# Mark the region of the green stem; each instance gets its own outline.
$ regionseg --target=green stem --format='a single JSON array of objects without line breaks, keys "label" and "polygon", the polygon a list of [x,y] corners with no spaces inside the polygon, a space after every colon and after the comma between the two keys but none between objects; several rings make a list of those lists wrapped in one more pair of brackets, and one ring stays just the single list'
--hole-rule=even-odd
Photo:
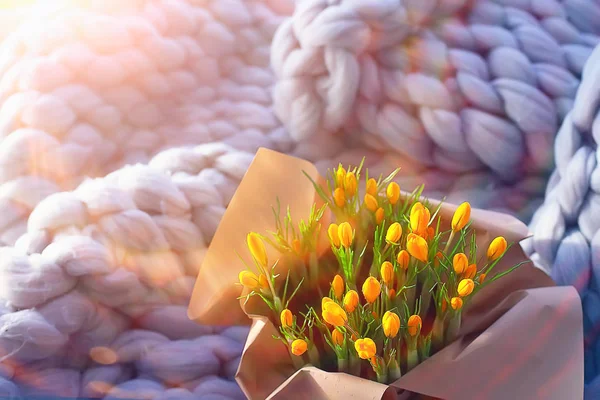
[{"label": "green stem", "polygon": [[461,323],[461,315],[462,314],[458,313],[452,317],[449,322],[445,340],[446,340],[446,344],[448,344],[455,340],[457,337],[460,329]]},{"label": "green stem", "polygon": [[388,380],[386,371],[385,370],[380,373],[376,373],[377,377],[377,381],[384,384],[387,383]]},{"label": "green stem", "polygon": [[401,376],[402,376],[400,367],[396,359],[395,358],[391,360],[390,359],[389,376],[389,377],[392,382],[397,380],[401,378]]},{"label": "green stem", "polygon": [[361,366],[360,361],[361,361],[358,357],[354,352],[350,351],[349,358],[349,368],[348,372],[352,375],[356,376],[360,376],[361,372]]},{"label": "green stem", "polygon": [[416,347],[416,345],[409,345],[407,355],[407,371],[409,371],[413,369],[419,362],[419,358],[418,351]]},{"label": "green stem", "polygon": [[432,331],[432,350],[434,353],[438,351],[443,348],[444,344],[444,334],[445,316],[439,317],[441,316],[436,316],[433,326]]},{"label": "green stem", "polygon": [[455,232],[452,230],[450,234],[449,238],[444,249],[444,253],[448,253],[447,252],[453,240]]},{"label": "green stem", "polygon": [[338,358],[337,361],[338,368],[338,372],[342,372],[346,373],[348,370],[348,361],[349,360],[345,359]]},{"label": "green stem", "polygon": [[320,365],[320,359],[318,351],[315,345],[311,345],[309,351],[308,349],[308,354],[309,362],[314,366],[318,368]]}]

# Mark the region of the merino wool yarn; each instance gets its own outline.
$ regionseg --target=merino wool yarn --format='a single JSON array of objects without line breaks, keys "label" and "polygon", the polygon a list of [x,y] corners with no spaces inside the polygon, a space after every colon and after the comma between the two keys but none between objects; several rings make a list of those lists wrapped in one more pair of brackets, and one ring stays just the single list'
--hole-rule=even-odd
[{"label": "merino wool yarn", "polygon": [[249,328],[200,326],[187,319],[186,309],[199,266],[226,207],[259,146],[312,160],[323,172],[338,163],[358,163],[364,155],[373,175],[403,167],[398,181],[405,190],[426,181],[427,195],[513,213],[527,222],[542,202],[530,225],[536,237],[527,243],[527,252],[561,284],[575,284],[583,298],[586,333],[586,396],[599,397],[597,329],[600,307],[596,275],[595,177],[597,136],[600,132],[600,4],[594,0],[326,0],[59,0],[40,3],[26,10],[0,10],[0,91],[0,264],[0,396],[17,399],[35,396],[216,400],[245,398],[233,379]]}]

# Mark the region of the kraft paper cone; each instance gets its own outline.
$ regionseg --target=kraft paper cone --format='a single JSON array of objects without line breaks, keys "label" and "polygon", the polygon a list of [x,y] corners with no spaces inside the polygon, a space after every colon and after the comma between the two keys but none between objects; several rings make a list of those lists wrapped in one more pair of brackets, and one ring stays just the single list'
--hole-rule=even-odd
[{"label": "kraft paper cone", "polygon": [[[316,181],[323,181],[313,164],[269,150],[260,149],[229,206],[211,244],[199,274],[189,308],[189,317],[199,322],[216,324],[247,323],[252,317],[252,325],[236,378],[249,399],[409,399],[418,394],[429,398],[456,399],[543,399],[558,400],[583,398],[583,333],[580,300],[575,289],[568,287],[555,287],[553,281],[530,262],[480,290],[465,308],[459,338],[389,386],[341,373],[329,373],[311,366],[295,371],[286,346],[272,337],[279,333],[257,301],[249,302],[243,309],[237,299],[243,292],[236,284],[239,272],[246,268],[235,253],[248,260],[250,255],[245,242],[247,233],[274,230],[273,206],[278,197],[283,208],[289,205],[294,222],[307,218],[312,204],[318,200],[314,188],[303,171]],[[478,255],[483,255],[493,237],[503,236],[513,245],[494,269],[495,274],[527,259],[518,243],[528,235],[527,227],[511,215],[473,209],[471,214],[472,226],[477,231]],[[447,228],[456,206],[445,203],[441,206],[440,215]],[[268,253],[270,260],[275,260],[278,254]]]}]

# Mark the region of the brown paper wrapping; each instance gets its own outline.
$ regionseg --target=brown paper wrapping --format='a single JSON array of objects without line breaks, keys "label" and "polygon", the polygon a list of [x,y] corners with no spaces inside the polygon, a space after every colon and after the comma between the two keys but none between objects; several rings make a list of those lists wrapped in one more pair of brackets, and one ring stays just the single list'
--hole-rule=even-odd
[{"label": "brown paper wrapping", "polygon": [[[274,229],[273,205],[278,197],[283,208],[289,204],[293,220],[305,219],[318,196],[303,171],[317,181],[324,181],[311,163],[265,149],[260,149],[240,185],[225,214],[206,255],[195,286],[188,313],[192,320],[210,324],[247,324],[252,316],[252,325],[236,378],[249,399],[409,399],[417,394],[449,400],[456,399],[541,399],[558,400],[583,398],[583,332],[580,299],[573,287],[555,287],[553,282],[545,273],[529,263],[481,290],[465,308],[459,338],[389,386],[341,373],[328,373],[310,365],[295,372],[286,346],[272,337],[279,332],[266,317],[259,316],[255,307],[242,308],[238,299],[243,289],[235,284],[243,267],[235,252],[248,261],[250,256],[245,244],[246,236],[249,231],[263,232]],[[481,252],[494,237],[502,235],[510,242],[517,243],[528,235],[526,226],[509,215],[473,209],[471,215]],[[499,272],[527,259],[520,246],[514,244],[494,270]],[[440,212],[443,221],[450,221],[456,206],[444,203]],[[276,252],[268,248],[270,260],[276,259]]]}]

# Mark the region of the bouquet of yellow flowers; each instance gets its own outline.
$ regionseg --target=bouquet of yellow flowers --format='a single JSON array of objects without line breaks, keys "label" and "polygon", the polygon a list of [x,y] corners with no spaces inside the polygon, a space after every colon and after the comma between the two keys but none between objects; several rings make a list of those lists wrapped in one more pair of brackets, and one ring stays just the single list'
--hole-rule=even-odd
[{"label": "bouquet of yellow flowers", "polygon": [[[548,357],[544,362],[555,362],[542,351],[558,343],[578,361],[582,360],[579,303],[573,289],[552,287],[551,280],[527,260],[517,242],[525,236],[523,225],[509,216],[472,209],[467,201],[457,207],[422,198],[423,186],[404,194],[394,179],[399,170],[375,180],[362,165],[345,168],[340,165],[321,178],[309,163],[261,149],[236,194],[206,255],[190,306],[190,318],[215,323],[239,322],[239,314],[227,308],[235,298],[243,311],[254,320],[237,378],[249,398],[377,398],[422,395],[445,398],[526,398],[536,386],[552,378],[552,371],[527,371],[532,382],[518,387],[506,381],[500,387],[489,387],[483,375],[479,383],[473,381],[475,372],[515,366],[504,352],[519,350],[506,334],[522,334],[523,353],[545,319],[554,322],[551,338],[534,358]],[[575,398],[582,373],[576,365],[561,372],[560,386],[543,398]],[[457,374],[450,385],[431,380],[435,376],[449,378]],[[274,195],[275,206],[265,205],[266,195]],[[471,389],[473,397],[460,390],[461,382]],[[570,320],[566,327],[557,320],[557,315]],[[286,202],[285,211],[280,210],[282,197]],[[532,368],[527,362],[517,368]],[[532,315],[539,320],[524,320]],[[477,352],[480,359],[471,358]]]}]

